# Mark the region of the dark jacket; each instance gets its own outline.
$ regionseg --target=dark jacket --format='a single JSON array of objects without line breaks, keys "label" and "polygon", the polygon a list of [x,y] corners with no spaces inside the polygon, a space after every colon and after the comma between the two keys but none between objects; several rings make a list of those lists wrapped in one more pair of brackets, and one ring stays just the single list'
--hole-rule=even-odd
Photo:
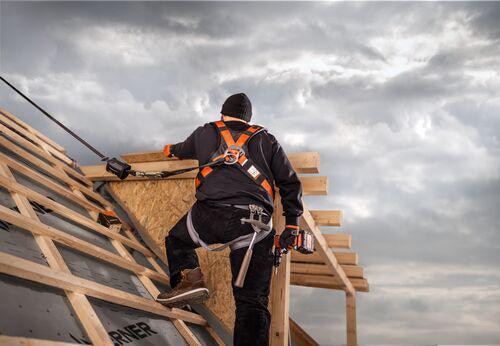
[{"label": "dark jacket", "polygon": [[[261,169],[261,173],[265,175],[270,183],[274,182],[279,191],[287,224],[292,225],[298,225],[298,220],[303,211],[301,183],[296,173],[292,167],[284,151],[274,136],[265,130],[256,134],[248,143],[248,151],[247,156]],[[274,206],[268,194],[259,186],[236,167],[225,166],[210,174],[204,183],[197,189],[196,198],[200,201],[231,204],[260,204],[269,214],[273,213]],[[197,159],[201,165],[207,162],[219,147],[221,139],[213,123],[208,123],[203,126],[199,127],[183,142],[175,144],[169,147],[170,153],[181,159]],[[247,129],[249,125],[239,121],[229,121],[225,123],[231,132],[241,132]],[[237,135],[233,138],[237,140]]]}]

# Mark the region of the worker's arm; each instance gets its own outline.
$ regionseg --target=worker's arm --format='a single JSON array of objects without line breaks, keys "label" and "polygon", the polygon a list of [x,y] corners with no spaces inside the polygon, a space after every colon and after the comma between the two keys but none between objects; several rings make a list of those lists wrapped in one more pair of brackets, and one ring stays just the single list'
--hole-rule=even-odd
[{"label": "worker's arm", "polygon": [[281,146],[273,136],[271,136],[272,142],[272,148],[271,169],[274,176],[275,184],[279,189],[283,210],[283,214],[286,219],[286,226],[297,226],[299,223],[299,219],[303,212],[302,195],[302,189],[300,180],[297,174],[293,168],[286,154]]},{"label": "worker's arm", "polygon": [[180,159],[196,159],[196,154],[195,139],[199,131],[203,130],[203,127],[198,127],[185,141],[174,144],[169,144],[165,146],[163,150],[164,154],[168,157],[176,157]]}]

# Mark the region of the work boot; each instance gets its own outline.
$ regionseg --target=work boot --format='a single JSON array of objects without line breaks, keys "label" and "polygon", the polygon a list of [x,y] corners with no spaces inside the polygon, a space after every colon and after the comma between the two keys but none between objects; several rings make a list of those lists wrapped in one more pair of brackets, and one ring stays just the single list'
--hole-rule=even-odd
[{"label": "work boot", "polygon": [[181,280],[172,291],[159,294],[156,300],[157,301],[168,307],[178,307],[180,308],[188,304],[194,304],[203,302],[209,295],[209,291],[205,284],[201,270],[199,267],[192,269],[186,269],[181,272]]}]

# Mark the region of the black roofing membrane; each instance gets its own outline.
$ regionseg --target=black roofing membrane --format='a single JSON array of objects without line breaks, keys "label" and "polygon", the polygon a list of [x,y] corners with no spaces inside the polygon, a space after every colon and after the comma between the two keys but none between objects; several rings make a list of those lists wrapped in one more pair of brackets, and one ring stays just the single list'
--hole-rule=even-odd
[{"label": "black roofing membrane", "polygon": [[1,307],[0,334],[4,335],[44,339],[58,341],[75,342],[75,338],[80,339],[86,339],[86,333],[77,318],[65,294],[62,290],[34,282],[3,274],[0,274],[0,303]]}]

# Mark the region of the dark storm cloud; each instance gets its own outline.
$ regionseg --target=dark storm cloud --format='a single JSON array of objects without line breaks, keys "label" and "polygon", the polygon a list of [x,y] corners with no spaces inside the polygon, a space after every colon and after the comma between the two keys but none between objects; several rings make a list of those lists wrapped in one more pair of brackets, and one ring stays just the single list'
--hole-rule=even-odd
[{"label": "dark storm cloud", "polygon": [[[107,154],[159,149],[165,143],[183,140],[194,127],[217,117],[221,103],[229,93],[245,91],[254,102],[255,120],[271,130],[288,151],[320,151],[322,174],[329,176],[331,196],[308,197],[307,204],[314,209],[342,209],[345,215],[342,231],[353,234],[353,246],[371,284],[372,292],[358,295],[359,340],[364,344],[500,343],[500,278],[498,274],[500,238],[497,208],[500,203],[500,99],[497,92],[500,88],[500,5],[496,3],[420,3],[386,2],[382,3],[226,2],[0,2],[0,69],[5,75]],[[291,314],[323,345],[339,345],[345,341],[343,293],[294,287]],[[63,144],[82,163],[98,162],[87,150],[37,114],[31,108],[5,88],[0,88],[1,105]],[[324,232],[338,231],[327,227]]]}]

